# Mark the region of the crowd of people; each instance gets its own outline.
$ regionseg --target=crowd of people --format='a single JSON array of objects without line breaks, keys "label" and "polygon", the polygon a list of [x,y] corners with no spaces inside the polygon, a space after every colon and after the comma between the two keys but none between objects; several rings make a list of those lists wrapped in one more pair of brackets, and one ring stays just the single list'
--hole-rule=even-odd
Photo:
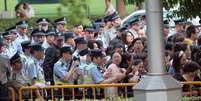
[{"label": "crowd of people", "polygon": [[[6,96],[6,87],[12,87],[16,90],[23,86],[32,86],[43,87],[51,85],[80,84],[100,84],[123,83],[137,83],[146,75],[149,69],[148,65],[147,50],[146,16],[143,16],[132,20],[124,26],[121,26],[121,19],[117,12],[111,14],[92,22],[92,26],[84,26],[81,24],[77,24],[71,29],[66,29],[67,22],[68,22],[66,17],[59,18],[54,21],[56,26],[55,28],[50,28],[50,22],[48,18],[43,17],[37,20],[37,28],[30,32],[28,29],[29,27],[27,21],[23,20],[17,23],[13,27],[6,29],[4,33],[1,34],[0,47],[0,82],[0,96]],[[175,23],[175,30],[171,32],[167,21],[164,21],[163,30],[163,36],[165,48],[165,67],[160,67],[167,70],[167,72],[179,81],[200,81],[201,79],[200,71],[201,59],[201,36],[199,36],[199,28],[193,25],[192,23],[181,20],[177,20]],[[104,90],[96,90],[102,93],[114,93],[123,92],[123,91],[114,87],[110,87]],[[197,96],[201,94],[200,86],[196,85],[193,85],[193,95]],[[39,98],[43,94],[49,95],[48,90],[46,93],[36,90],[35,93]],[[183,89],[187,97],[190,86],[184,84]],[[87,94],[92,96],[92,90],[88,89]]]}]

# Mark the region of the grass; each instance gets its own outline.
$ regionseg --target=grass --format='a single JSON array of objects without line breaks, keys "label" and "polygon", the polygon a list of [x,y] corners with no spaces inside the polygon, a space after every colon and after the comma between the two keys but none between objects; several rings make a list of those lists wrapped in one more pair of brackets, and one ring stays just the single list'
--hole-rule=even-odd
[{"label": "grass", "polygon": [[[60,4],[56,3],[58,4],[32,4],[32,6],[34,9],[37,17],[48,16],[57,16],[58,13],[57,10],[60,5]],[[90,16],[92,15],[96,15],[100,16],[104,14],[105,4],[104,5],[104,0],[87,0],[88,4],[89,12],[88,12]],[[14,9],[15,5],[17,4],[18,0],[7,0],[8,10],[11,14],[13,16],[15,16]],[[133,5],[128,5],[126,6],[127,12],[128,14],[132,12],[133,10]],[[0,11],[1,13],[4,9],[4,0],[0,0]],[[62,7],[62,14],[65,15],[69,14],[67,9],[64,7]],[[115,6],[116,4],[116,0],[112,0],[113,5]]]}]

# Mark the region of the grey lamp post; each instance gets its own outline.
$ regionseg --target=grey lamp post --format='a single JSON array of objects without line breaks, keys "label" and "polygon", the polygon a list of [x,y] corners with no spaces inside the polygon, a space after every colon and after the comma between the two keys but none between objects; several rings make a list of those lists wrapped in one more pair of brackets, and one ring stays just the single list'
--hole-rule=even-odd
[{"label": "grey lamp post", "polygon": [[146,14],[147,24],[148,44],[148,51],[149,73],[143,78],[141,80],[133,89],[134,89],[134,96],[136,100],[137,101],[181,101],[182,96],[181,85],[181,84],[174,79],[165,72],[164,57],[163,37],[162,29],[163,27],[162,4],[162,0],[146,0]]}]

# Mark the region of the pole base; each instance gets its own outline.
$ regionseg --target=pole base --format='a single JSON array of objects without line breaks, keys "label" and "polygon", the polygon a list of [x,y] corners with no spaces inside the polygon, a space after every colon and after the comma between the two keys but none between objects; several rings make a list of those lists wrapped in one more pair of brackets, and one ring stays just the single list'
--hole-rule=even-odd
[{"label": "pole base", "polygon": [[147,75],[143,78],[141,80],[133,89],[134,90],[133,94],[134,92],[135,101],[181,101],[182,97],[182,91],[181,89],[182,87],[180,83],[170,76],[165,74],[161,75]]}]

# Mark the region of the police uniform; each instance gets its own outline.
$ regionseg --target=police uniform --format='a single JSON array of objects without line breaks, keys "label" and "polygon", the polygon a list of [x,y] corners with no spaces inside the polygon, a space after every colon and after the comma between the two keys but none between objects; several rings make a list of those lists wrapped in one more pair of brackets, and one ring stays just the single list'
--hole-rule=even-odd
[{"label": "police uniform", "polygon": [[[14,66],[12,69],[12,71],[10,80],[9,84],[11,84],[9,85],[17,89],[21,88],[20,87],[28,85],[28,81],[29,83],[28,79],[23,70],[23,63],[20,71],[15,71],[14,67],[15,68]],[[16,53],[11,57],[10,62],[11,64],[15,64],[17,62],[21,62],[21,59],[19,54],[17,53]]]},{"label": "police uniform", "polygon": [[[61,57],[57,63],[55,63],[54,68],[55,83],[58,84],[60,83],[65,84],[73,84],[75,79],[74,76],[70,75],[70,79],[66,82],[63,81],[63,80],[65,77],[69,72],[71,68],[77,68],[75,67],[71,67],[72,65],[73,60],[72,59],[68,61],[66,61],[62,58]],[[70,46],[63,46],[61,49],[61,53],[65,53],[68,52],[68,54],[72,54],[72,51]],[[73,74],[74,75],[76,74],[76,70]]]},{"label": "police uniform", "polygon": [[44,32],[42,33],[47,33],[47,32],[49,28],[48,27],[50,20],[47,18],[46,18],[42,17],[44,18],[40,18],[35,22],[42,27],[43,26],[45,26],[46,27],[47,25],[47,29],[46,30],[39,28],[38,29],[38,30]]},{"label": "police uniform", "polygon": [[[23,71],[26,76],[28,76],[29,72],[28,74],[28,63],[30,58],[30,54],[28,54],[22,53],[24,54],[20,54],[21,59],[23,67]],[[31,41],[25,41],[21,43],[21,45],[24,51],[24,49],[29,49],[29,45],[31,44]]]},{"label": "police uniform", "polygon": [[[128,30],[133,34],[134,38],[138,38],[139,36],[139,35],[136,31],[131,28]],[[130,21],[129,24],[131,26],[138,23],[139,21],[139,19],[134,19]]]},{"label": "police uniform", "polygon": [[[21,44],[24,40],[25,41],[29,40],[29,37],[26,35],[22,36],[18,31],[16,41]],[[21,20],[23,21],[20,21],[16,24],[17,28],[27,28],[28,26],[27,21],[25,20]]]},{"label": "police uniform", "polygon": [[[12,48],[15,48],[16,49],[18,53],[22,54],[23,52],[22,53],[22,48],[19,42],[16,41],[17,35],[16,36],[16,38],[14,39],[12,39],[12,43],[11,44]],[[11,27],[7,29],[6,28],[6,32],[9,32],[10,36],[11,34],[17,34],[17,33],[16,26],[12,26],[14,27]]]},{"label": "police uniform", "polygon": [[[47,39],[43,42],[42,46],[45,50],[46,49],[50,47],[53,43],[48,43]],[[46,37],[50,35],[54,35],[55,37],[56,34],[54,29],[48,29],[47,33],[45,33],[45,35]]]},{"label": "police uniform", "polygon": [[[56,25],[59,25],[60,24],[65,26],[67,23],[67,18],[66,17],[63,17],[59,18],[54,21]],[[59,33],[63,33],[67,31],[67,29],[65,29],[62,31],[61,31],[58,29],[56,29],[56,32]]]},{"label": "police uniform", "polygon": [[[116,37],[117,36],[116,31],[117,33],[117,30],[115,26],[113,26],[113,27],[107,30],[102,33],[104,39],[103,40],[103,44],[104,48],[107,48],[109,45],[110,41]],[[118,18],[120,17],[117,12],[114,12],[114,13],[108,16],[107,17],[108,21],[113,21]]]},{"label": "police uniform", "polygon": [[[22,53],[22,48],[19,42],[18,43],[16,39],[17,37],[17,35],[16,36],[16,38],[13,40],[12,38],[12,43],[11,44],[12,48],[15,48],[16,49],[18,53],[22,54],[23,52]],[[16,31],[16,26],[12,26],[14,27],[11,27],[7,29],[6,28],[6,32],[9,32],[9,34],[13,34],[17,34],[17,29]]]},{"label": "police uniform", "polygon": [[1,66],[0,71],[0,100],[3,101],[9,101],[11,100],[7,98],[9,98],[9,90],[7,84],[10,77],[11,69],[10,68],[9,59],[6,57],[2,55],[0,55],[0,62]]},{"label": "police uniform", "polygon": [[[87,41],[83,38],[85,37],[78,37],[74,39],[76,40],[75,41],[76,45],[79,44],[87,44]],[[80,57],[79,53],[82,49],[81,50],[77,49],[76,49],[73,54],[74,57],[79,58]]]},{"label": "police uniform", "polygon": [[[17,52],[16,48],[15,47],[12,43],[12,41],[10,44],[6,43],[8,44],[4,46],[2,54],[8,57],[8,58],[12,58],[11,57],[12,54]],[[7,32],[3,33],[2,35],[4,39],[5,41],[8,36],[9,38],[9,33]]]},{"label": "police uniform", "polygon": [[60,60],[56,62],[58,63],[55,63],[54,68],[54,74],[55,84],[72,84],[74,83],[70,80],[67,82],[63,82],[63,80],[61,79],[65,78],[63,77],[67,75],[70,68],[70,66],[71,62],[69,61],[70,62],[66,62],[62,59],[58,59]]},{"label": "police uniform", "polygon": [[[42,61],[44,60],[39,60],[37,59],[33,56],[31,56],[28,63],[29,80],[32,81],[32,80],[36,80],[36,85],[40,86],[44,86],[45,85],[44,72],[42,66]],[[44,50],[41,46],[41,44],[37,43],[33,44],[30,45],[31,50],[36,51],[44,51]]]}]

